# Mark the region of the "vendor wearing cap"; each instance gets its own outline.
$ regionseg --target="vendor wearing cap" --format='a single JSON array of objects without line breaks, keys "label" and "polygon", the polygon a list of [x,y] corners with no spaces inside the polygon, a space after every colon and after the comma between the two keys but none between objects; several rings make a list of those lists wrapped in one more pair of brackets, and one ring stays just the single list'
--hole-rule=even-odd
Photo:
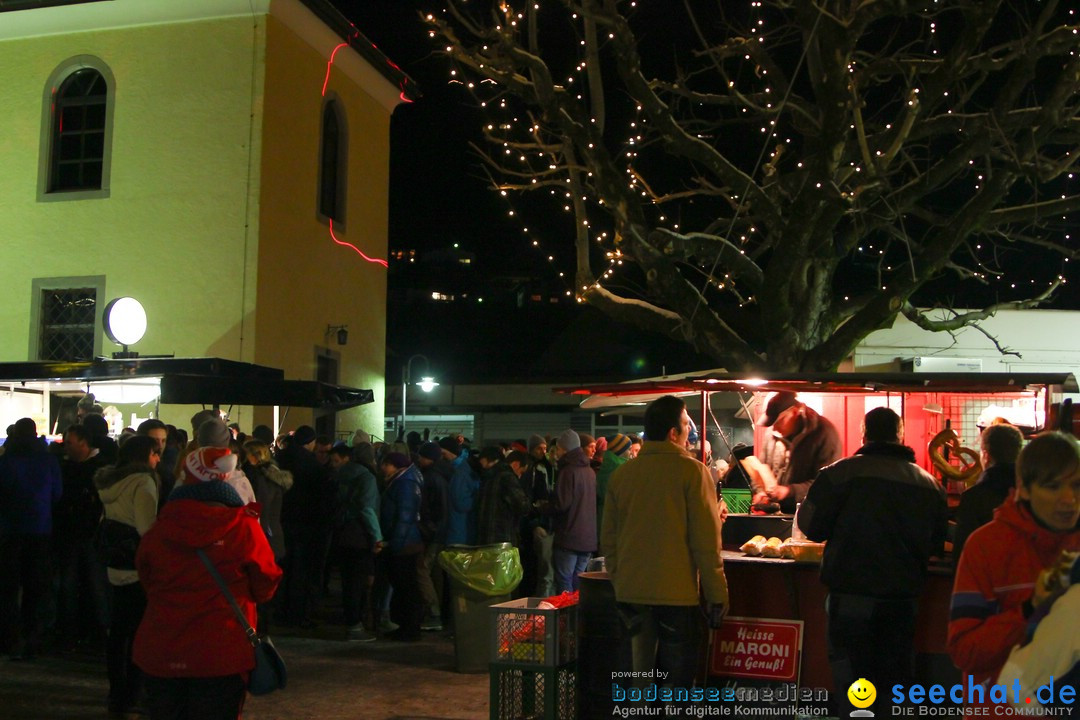
[{"label": "vendor wearing cap", "polygon": [[758,425],[771,428],[755,453],[758,459],[770,471],[775,483],[770,480],[765,472],[750,472],[754,505],[777,503],[781,512],[793,513],[806,494],[819,469],[842,458],[842,445],[838,431],[831,422],[797,399],[796,393],[789,391],[778,391],[768,396],[764,411],[758,420]]}]

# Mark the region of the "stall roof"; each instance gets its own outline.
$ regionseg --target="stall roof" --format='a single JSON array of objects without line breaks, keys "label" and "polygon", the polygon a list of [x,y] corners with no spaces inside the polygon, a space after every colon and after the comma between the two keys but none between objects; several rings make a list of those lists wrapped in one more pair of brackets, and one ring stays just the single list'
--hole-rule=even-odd
[{"label": "stall roof", "polygon": [[813,373],[807,374],[773,373],[748,374],[712,373],[667,379],[556,388],[556,392],[596,397],[623,398],[625,402],[640,402],[647,396],[700,392],[770,392],[775,391],[849,393],[921,392],[986,393],[1027,390],[1055,386],[1062,392],[1079,392],[1076,380],[1071,373],[976,373],[852,372],[848,373]]},{"label": "stall roof", "polygon": [[161,377],[161,402],[167,404],[207,404],[212,403],[238,405],[273,405],[341,410],[373,402],[373,390],[345,387],[314,381],[271,379],[255,379],[249,380],[226,377],[193,376],[173,374]]},{"label": "stall roof", "polygon": [[148,358],[102,359],[82,362],[22,362],[0,363],[0,383],[87,383],[133,379],[160,378],[160,402],[167,404],[219,404],[272,405],[342,409],[373,402],[373,390],[338,386],[314,381],[285,380],[283,370],[265,366],[217,358]]}]

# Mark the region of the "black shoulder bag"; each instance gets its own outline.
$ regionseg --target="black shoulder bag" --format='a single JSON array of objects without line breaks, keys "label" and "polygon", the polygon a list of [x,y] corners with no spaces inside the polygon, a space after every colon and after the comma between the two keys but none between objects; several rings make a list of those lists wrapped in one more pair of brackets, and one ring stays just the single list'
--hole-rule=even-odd
[{"label": "black shoulder bag", "polygon": [[256,664],[249,677],[248,690],[252,695],[263,695],[286,687],[287,675],[285,663],[268,636],[260,637],[248,622],[246,617],[213,564],[202,550],[198,548],[197,553],[229,603],[244,630],[254,650]]}]

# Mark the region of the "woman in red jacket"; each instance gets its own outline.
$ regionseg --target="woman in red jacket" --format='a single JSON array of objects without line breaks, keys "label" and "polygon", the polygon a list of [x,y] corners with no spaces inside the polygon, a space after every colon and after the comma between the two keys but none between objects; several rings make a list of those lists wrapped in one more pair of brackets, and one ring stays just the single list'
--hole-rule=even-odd
[{"label": "woman in red jacket", "polygon": [[146,675],[147,706],[152,720],[229,720],[239,717],[246,694],[246,679],[254,664],[254,651],[228,602],[195,551],[202,549],[217,569],[252,625],[256,622],[256,604],[270,600],[282,575],[258,519],[258,505],[244,505],[234,489],[222,481],[236,468],[237,457],[226,448],[207,447],[192,452],[184,460],[183,484],[176,487],[163,507],[154,526],[142,538],[135,563],[147,595],[147,608],[135,639],[134,659]]},{"label": "woman in red jacket", "polygon": [[1042,598],[1035,596],[1038,573],[1056,562],[1062,550],[1080,550],[1080,445],[1074,437],[1055,432],[1038,435],[1022,450],[1017,463],[1017,490],[997,509],[993,521],[976,530],[965,545],[956,571],[948,633],[948,650],[955,665],[963,671],[965,694],[970,682],[984,688],[963,705],[969,707],[990,705],[989,685],[993,683],[1013,647],[1023,641],[1029,616]]}]

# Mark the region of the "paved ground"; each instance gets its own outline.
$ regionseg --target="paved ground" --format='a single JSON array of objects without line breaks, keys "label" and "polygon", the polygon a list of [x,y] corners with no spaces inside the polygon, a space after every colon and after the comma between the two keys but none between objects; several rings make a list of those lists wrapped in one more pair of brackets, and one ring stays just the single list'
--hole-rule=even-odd
[{"label": "paved ground", "polygon": [[[330,626],[325,631],[298,635],[272,633],[276,644],[289,666],[289,688],[265,697],[249,699],[244,715],[247,720],[288,720],[308,718],[375,720],[486,720],[488,716],[488,676],[455,674],[453,642],[448,633],[426,633],[421,643],[408,644],[380,641],[365,644],[349,643],[336,639],[342,628]],[[0,660],[0,716],[6,720],[106,719],[105,704],[107,686],[104,659],[75,655],[45,655],[30,663]]]}]

